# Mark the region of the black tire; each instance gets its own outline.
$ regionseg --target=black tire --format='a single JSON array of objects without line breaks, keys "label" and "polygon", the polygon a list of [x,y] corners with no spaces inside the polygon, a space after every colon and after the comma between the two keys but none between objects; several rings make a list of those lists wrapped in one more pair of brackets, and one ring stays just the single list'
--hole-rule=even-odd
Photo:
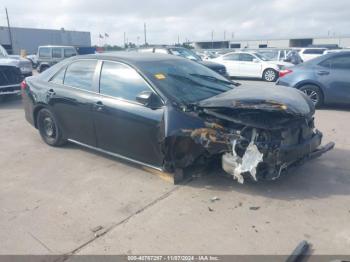
[{"label": "black tire", "polygon": [[278,78],[278,72],[275,70],[271,68],[267,68],[269,69],[265,69],[263,73],[263,77],[262,75],[263,80],[267,81],[268,82],[275,82]]},{"label": "black tire", "polygon": [[60,146],[64,145],[67,141],[64,137],[60,127],[54,116],[50,110],[45,108],[43,108],[38,112],[37,117],[37,124],[39,131],[40,134],[45,143],[46,143],[51,146]]},{"label": "black tire", "polygon": [[318,87],[314,85],[306,85],[301,87],[300,86],[299,90],[306,94],[311,100],[314,104],[316,108],[318,108],[322,106],[324,101],[323,93],[322,92],[319,87]]},{"label": "black tire", "polygon": [[50,67],[47,65],[41,65],[39,68],[38,72],[41,73],[48,69]]}]

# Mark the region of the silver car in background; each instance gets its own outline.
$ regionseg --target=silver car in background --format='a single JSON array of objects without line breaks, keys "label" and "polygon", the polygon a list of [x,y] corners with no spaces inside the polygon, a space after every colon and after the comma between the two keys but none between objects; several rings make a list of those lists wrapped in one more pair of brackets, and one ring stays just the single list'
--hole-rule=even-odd
[{"label": "silver car in background", "polygon": [[40,46],[38,47],[37,58],[37,69],[39,73],[43,72],[44,71],[53,65],[65,59],[70,57],[75,56],[78,54],[76,49],[72,46]]}]

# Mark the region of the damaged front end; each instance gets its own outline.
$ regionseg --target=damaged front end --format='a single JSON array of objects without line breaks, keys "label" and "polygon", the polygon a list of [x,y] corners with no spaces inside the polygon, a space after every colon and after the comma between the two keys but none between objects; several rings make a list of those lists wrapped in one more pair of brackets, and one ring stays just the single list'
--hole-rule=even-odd
[{"label": "damaged front end", "polygon": [[212,99],[208,99],[193,107],[190,114],[195,116],[203,121],[202,125],[193,124],[193,127],[180,129],[176,134],[167,138],[173,142],[174,147],[167,147],[172,149],[170,154],[167,154],[166,162],[172,164],[174,168],[185,168],[201,160],[202,164],[214,157],[221,157],[222,169],[240,183],[244,183],[245,178],[251,178],[256,181],[260,179],[275,180],[284,172],[290,168],[304,162],[305,160],[319,156],[334,147],[334,143],[330,143],[325,146],[321,147],[322,133],[315,129],[313,116],[314,112],[313,105],[300,93],[297,97],[290,97],[287,101],[277,92],[278,100],[269,94],[269,99],[256,95],[254,99],[244,97],[249,90],[241,91],[238,86],[235,94],[227,95],[223,98],[219,96]]}]

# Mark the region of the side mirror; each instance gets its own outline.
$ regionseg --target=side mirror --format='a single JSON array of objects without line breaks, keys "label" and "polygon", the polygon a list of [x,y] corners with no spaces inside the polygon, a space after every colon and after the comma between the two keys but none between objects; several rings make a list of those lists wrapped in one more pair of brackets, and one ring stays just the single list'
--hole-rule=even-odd
[{"label": "side mirror", "polygon": [[259,63],[260,62],[259,59],[255,58],[253,60],[254,63]]},{"label": "side mirror", "polygon": [[137,102],[141,103],[141,104],[151,108],[156,108],[160,106],[161,104],[161,102],[159,98],[154,92],[150,91],[144,91],[137,95],[136,100]]}]

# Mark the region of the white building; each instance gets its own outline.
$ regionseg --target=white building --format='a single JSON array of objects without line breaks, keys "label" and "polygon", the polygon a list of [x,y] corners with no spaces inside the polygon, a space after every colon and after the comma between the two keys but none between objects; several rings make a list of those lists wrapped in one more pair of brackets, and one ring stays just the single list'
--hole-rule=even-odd
[{"label": "white building", "polygon": [[342,47],[340,48],[350,47],[350,35],[345,37],[327,37],[295,38],[273,39],[255,39],[223,41],[207,41],[193,42],[192,46],[197,49],[209,49],[232,48],[282,48],[303,47],[307,47],[312,45],[316,46],[321,45],[326,45],[330,47]]}]

